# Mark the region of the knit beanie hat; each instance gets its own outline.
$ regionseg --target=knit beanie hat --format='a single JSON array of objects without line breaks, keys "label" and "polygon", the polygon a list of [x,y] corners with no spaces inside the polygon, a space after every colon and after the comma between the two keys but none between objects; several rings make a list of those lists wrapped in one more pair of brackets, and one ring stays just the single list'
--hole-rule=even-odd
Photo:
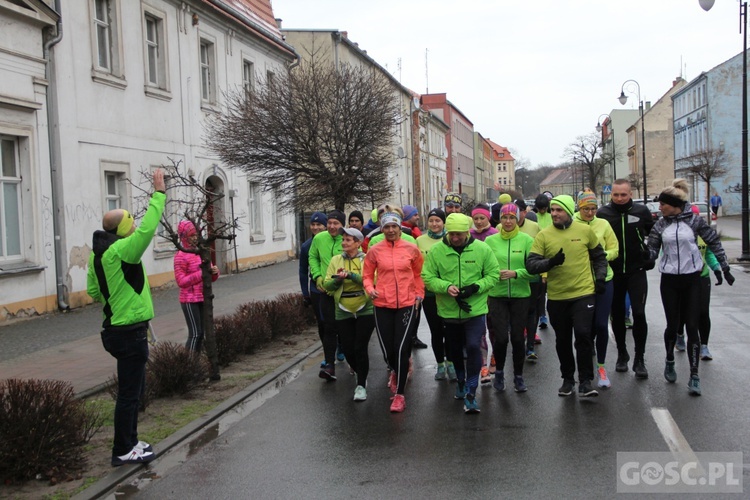
[{"label": "knit beanie hat", "polygon": [[479,204],[481,205],[477,205],[474,209],[473,208],[471,214],[473,218],[476,214],[480,214],[484,215],[487,219],[491,219],[491,214],[488,207],[483,204]]},{"label": "knit beanie hat", "polygon": [[362,212],[358,210],[353,210],[349,215],[349,219],[351,219],[353,217],[357,218],[362,222],[364,222],[364,220]]},{"label": "knit beanie hat", "polygon": [[578,208],[582,207],[586,205],[598,205],[598,201],[595,194],[592,192],[582,192],[578,197]]},{"label": "knit beanie hat", "polygon": [[372,210],[371,215],[371,219],[373,222],[374,223],[378,221],[378,209],[376,208]]},{"label": "knit beanie hat", "polygon": [[402,220],[399,214],[394,212],[385,212],[380,217],[381,228],[388,224],[397,224],[400,228]]},{"label": "knit beanie hat", "polygon": [[534,203],[536,208],[545,208],[549,207],[549,205],[550,199],[544,194],[539,194],[536,198]]},{"label": "knit beanie hat", "polygon": [[500,212],[501,217],[505,215],[510,215],[514,216],[518,221],[519,217],[519,211],[518,206],[513,203],[507,203],[501,207]]},{"label": "knit beanie hat", "polygon": [[446,219],[445,228],[446,232],[468,232],[470,229],[472,224],[472,220],[467,216],[461,213],[453,213],[448,215]]},{"label": "knit beanie hat", "polygon": [[456,204],[460,206],[463,202],[461,196],[457,194],[447,194],[444,199],[444,204],[451,203]]},{"label": "knit beanie hat", "polygon": [[346,217],[344,213],[339,210],[333,209],[335,210],[330,211],[328,215],[328,218],[337,220],[343,225],[347,224],[346,223]]},{"label": "knit beanie hat", "polygon": [[508,203],[511,203],[512,199],[510,195],[508,193],[504,193],[499,195],[498,199],[498,203],[504,205]]},{"label": "knit beanie hat", "polygon": [[438,208],[433,208],[428,214],[428,219],[433,216],[439,217],[443,222],[444,224],[446,220],[446,215],[444,211],[442,209]]},{"label": "knit beanie hat", "polygon": [[558,195],[550,200],[550,205],[554,204],[558,205],[572,218],[574,214],[575,210],[575,202],[571,196],[567,195]]},{"label": "knit beanie hat", "polygon": [[408,220],[412,217],[418,213],[418,212],[417,208],[411,205],[405,205],[403,208],[404,216],[404,220]]},{"label": "knit beanie hat", "polygon": [[327,217],[324,213],[320,212],[314,212],[311,217],[310,222],[310,224],[315,223],[319,223],[323,225],[327,225]]}]

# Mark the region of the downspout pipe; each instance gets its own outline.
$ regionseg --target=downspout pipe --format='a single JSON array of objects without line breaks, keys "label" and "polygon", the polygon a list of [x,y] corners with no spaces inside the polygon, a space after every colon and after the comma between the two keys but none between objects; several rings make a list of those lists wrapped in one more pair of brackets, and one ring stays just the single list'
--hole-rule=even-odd
[{"label": "downspout pipe", "polygon": [[43,57],[45,61],[45,77],[48,83],[46,95],[46,106],[50,167],[51,201],[53,212],[53,225],[57,304],[59,310],[66,311],[71,308],[67,302],[63,273],[65,269],[64,249],[62,247],[62,235],[63,221],[59,220],[65,212],[57,205],[60,198],[60,187],[61,175],[59,171],[60,155],[58,135],[59,125],[57,118],[57,97],[53,90],[53,72],[51,56],[51,49],[63,39],[63,27],[61,11],[61,0],[55,0],[55,10],[58,14],[58,19],[56,25],[56,35],[43,44]]}]

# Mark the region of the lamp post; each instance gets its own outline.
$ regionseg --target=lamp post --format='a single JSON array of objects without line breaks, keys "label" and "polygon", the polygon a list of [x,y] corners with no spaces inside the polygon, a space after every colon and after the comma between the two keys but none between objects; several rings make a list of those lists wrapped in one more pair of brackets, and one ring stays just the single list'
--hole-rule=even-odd
[{"label": "lamp post", "polygon": [[[748,195],[748,135],[747,94],[747,1],[739,2],[740,28],[740,33],[743,34],[743,53],[742,94],[742,140],[741,163],[741,185],[742,193],[741,197],[742,223],[742,231],[741,235],[742,243],[742,252],[738,260],[743,261],[750,261],[750,209]],[[710,10],[714,4],[714,0],[699,0],[700,6],[706,11]]]},{"label": "lamp post", "polygon": [[637,92],[633,92],[632,87],[628,88],[629,93],[637,95],[639,103],[639,109],[641,121],[642,151],[643,189],[643,201],[645,203],[648,196],[647,185],[646,154],[645,149],[645,131],[644,108],[644,104],[641,99],[640,86],[637,81],[631,79],[624,82],[621,88],[621,93],[618,99],[622,105],[626,104],[628,98],[625,94],[625,85],[629,83],[634,84],[636,87]]},{"label": "lamp post", "polygon": [[[612,156],[611,160],[612,164],[612,169],[611,178],[613,184],[616,177],[616,146],[615,139],[614,130],[611,126],[607,126],[607,130],[611,136],[612,140]],[[603,128],[600,121],[602,116],[606,116],[605,125],[612,123],[610,115],[606,114],[599,115],[598,121],[596,127],[597,132],[602,132]]]}]

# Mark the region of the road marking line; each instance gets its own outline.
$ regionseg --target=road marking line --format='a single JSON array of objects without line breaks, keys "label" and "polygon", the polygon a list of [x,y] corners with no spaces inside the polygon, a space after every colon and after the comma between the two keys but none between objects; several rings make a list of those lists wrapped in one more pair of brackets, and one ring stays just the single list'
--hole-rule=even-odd
[{"label": "road marking line", "polygon": [[667,445],[672,453],[688,459],[687,461],[693,461],[698,464],[698,468],[697,472],[701,475],[705,475],[702,465],[695,454],[670,413],[666,408],[652,408],[651,413],[654,420]]}]

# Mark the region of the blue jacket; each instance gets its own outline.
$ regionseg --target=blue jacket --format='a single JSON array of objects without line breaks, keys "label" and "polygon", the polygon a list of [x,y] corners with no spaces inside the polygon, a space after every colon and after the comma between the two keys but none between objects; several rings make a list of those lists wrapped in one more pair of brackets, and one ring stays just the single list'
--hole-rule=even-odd
[{"label": "blue jacket", "polygon": [[320,293],[315,284],[311,282],[311,277],[309,271],[309,252],[313,237],[311,237],[302,244],[300,252],[299,265],[299,279],[301,291],[304,297],[309,297],[311,293]]}]

